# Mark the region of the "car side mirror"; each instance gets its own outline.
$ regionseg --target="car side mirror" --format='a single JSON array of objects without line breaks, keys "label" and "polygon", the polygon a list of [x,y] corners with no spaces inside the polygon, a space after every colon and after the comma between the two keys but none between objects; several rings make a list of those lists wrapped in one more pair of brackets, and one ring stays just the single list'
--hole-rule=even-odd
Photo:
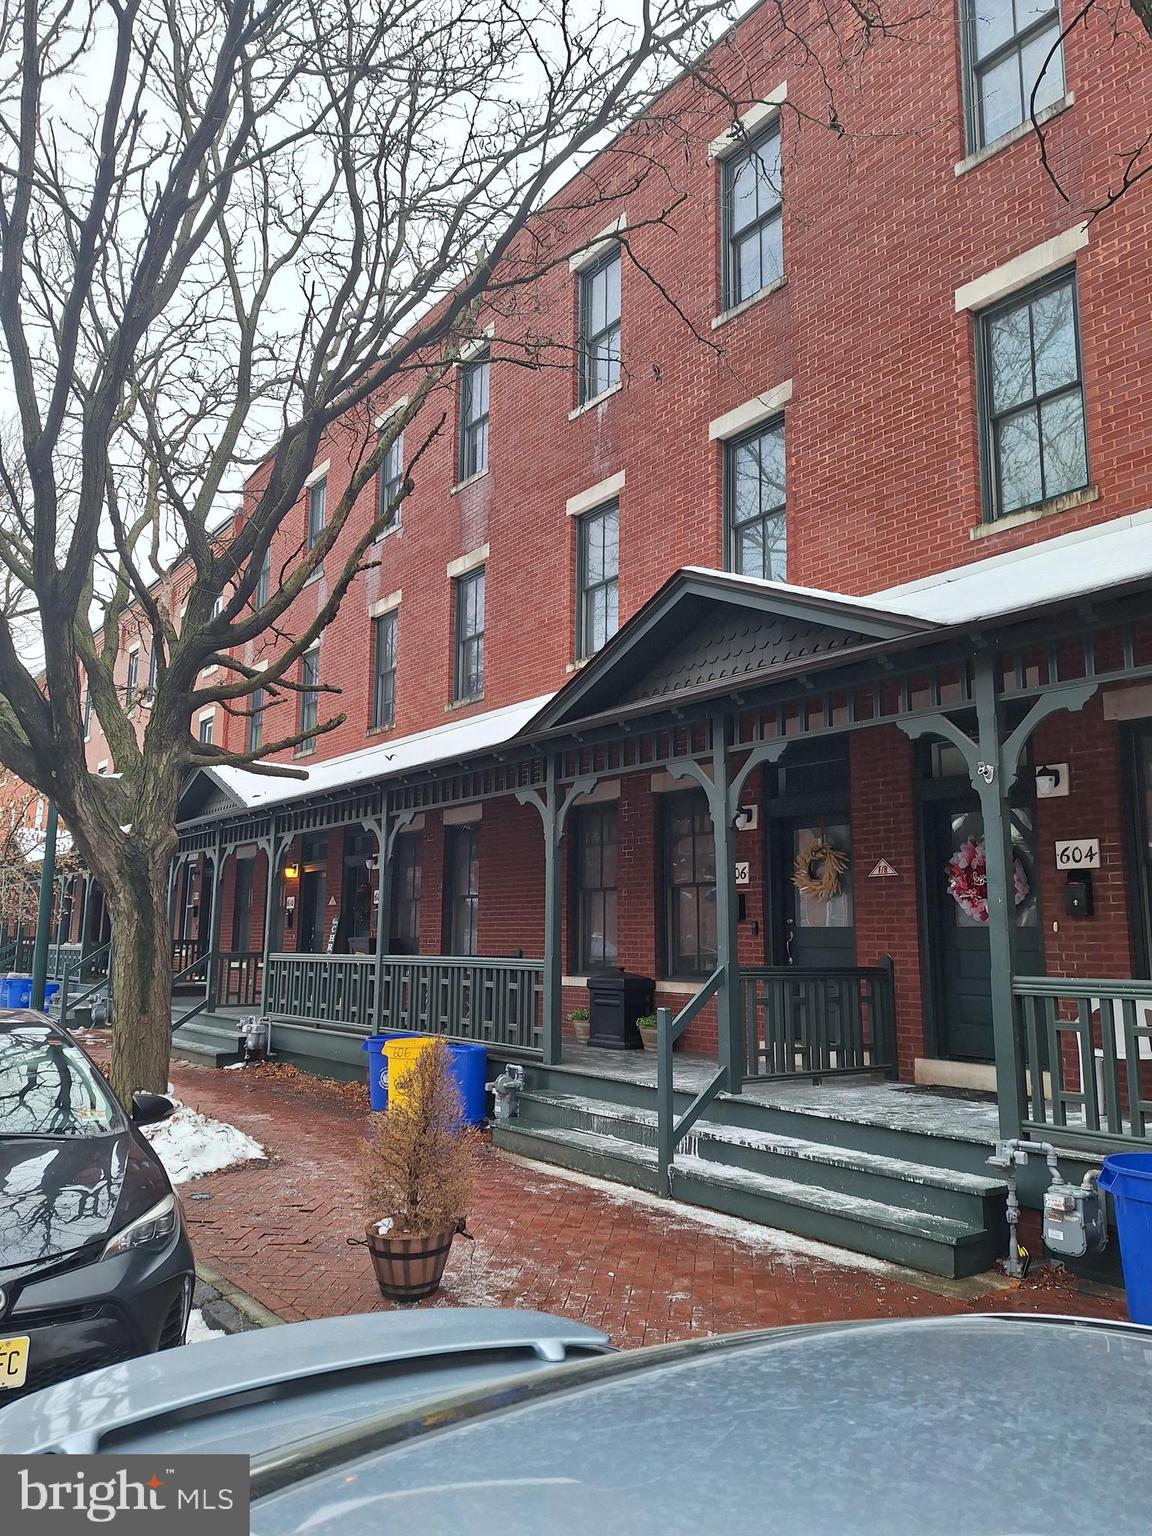
[{"label": "car side mirror", "polygon": [[170,1117],[174,1112],[176,1107],[172,1100],[166,1096],[140,1091],[133,1094],[132,1107],[132,1120],[139,1127],[158,1123]]}]

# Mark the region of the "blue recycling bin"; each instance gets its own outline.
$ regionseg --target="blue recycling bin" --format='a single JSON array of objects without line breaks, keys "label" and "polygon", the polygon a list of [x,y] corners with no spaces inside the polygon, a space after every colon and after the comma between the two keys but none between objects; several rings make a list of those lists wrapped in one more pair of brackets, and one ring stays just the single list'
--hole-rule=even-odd
[{"label": "blue recycling bin", "polygon": [[[31,1007],[32,977],[26,974],[12,973],[0,980],[0,1006],[12,1009],[22,1009]],[[44,1004],[46,1008],[60,990],[60,984],[54,982],[45,984]]]},{"label": "blue recycling bin", "polygon": [[[466,1122],[474,1127],[485,1119],[486,1104],[487,1058],[485,1046],[477,1044],[452,1042],[449,1046],[453,1075],[460,1090]],[[388,1066],[383,1047],[391,1040],[417,1037],[418,1032],[393,1031],[380,1033],[366,1038],[361,1047],[368,1054],[368,1086],[371,1110],[386,1110],[388,1095],[387,1078]]]},{"label": "blue recycling bin", "polygon": [[1130,1152],[1106,1156],[1099,1178],[1099,1187],[1112,1195],[1120,1244],[1125,1288],[1130,1320],[1135,1323],[1152,1324],[1152,1153]]}]

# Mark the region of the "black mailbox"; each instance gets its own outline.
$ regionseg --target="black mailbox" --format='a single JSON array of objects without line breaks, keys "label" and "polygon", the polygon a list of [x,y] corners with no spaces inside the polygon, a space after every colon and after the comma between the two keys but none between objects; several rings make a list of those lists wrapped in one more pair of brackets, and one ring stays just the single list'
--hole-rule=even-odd
[{"label": "black mailbox", "polygon": [[643,1049],[643,1043],[637,1027],[637,1020],[653,1012],[655,983],[652,978],[627,973],[620,969],[611,969],[590,974],[587,984],[590,996],[589,1013],[589,1045],[618,1050]]}]

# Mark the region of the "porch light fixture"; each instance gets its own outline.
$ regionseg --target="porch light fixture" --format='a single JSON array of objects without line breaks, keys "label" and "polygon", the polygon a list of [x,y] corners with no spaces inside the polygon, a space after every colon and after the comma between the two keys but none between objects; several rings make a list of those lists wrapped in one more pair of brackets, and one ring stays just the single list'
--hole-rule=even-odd
[{"label": "porch light fixture", "polygon": [[299,874],[299,864],[291,862],[284,865],[283,870],[283,877],[288,880],[295,880]]}]

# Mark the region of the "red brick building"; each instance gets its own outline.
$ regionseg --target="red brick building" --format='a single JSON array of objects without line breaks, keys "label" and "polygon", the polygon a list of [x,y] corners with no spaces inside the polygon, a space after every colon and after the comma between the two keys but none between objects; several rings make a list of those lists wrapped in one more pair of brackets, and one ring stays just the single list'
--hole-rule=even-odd
[{"label": "red brick building", "polygon": [[[608,963],[656,979],[656,1002],[677,1010],[730,963],[680,1043],[728,1065],[728,1091],[801,1049],[789,1031],[821,1019],[825,1069],[867,1064],[894,1068],[903,1080],[992,1087],[998,1059],[1005,1129],[1057,1115],[1062,1083],[1090,1133],[1128,1111],[1132,1087],[1092,1092],[1071,1056],[1094,1051],[1122,1078],[1135,1049],[1109,1051],[1099,996],[1012,994],[1011,979],[1151,976],[1152,710],[1146,604],[1152,559],[1146,382],[1152,360],[1152,183],[1140,182],[1096,218],[1152,108],[1152,51],[1137,27],[1119,36],[1095,13],[1070,30],[1035,90],[1047,167],[1026,114],[1036,69],[1060,36],[1056,6],[1022,20],[998,0],[974,13],[942,5],[837,75],[835,131],[824,77],[761,6],[711,60],[726,93],[688,76],[575,184],[619,189],[579,213],[569,188],[541,216],[536,230],[556,259],[543,276],[484,314],[464,360],[413,415],[401,395],[335,430],[295,518],[275,545],[268,580],[317,532],[368,431],[405,427],[381,479],[389,496],[410,464],[411,493],[300,678],[339,692],[270,699],[258,718],[265,742],[340,712],[345,719],[297,756],[302,783],[218,770],[189,785],[175,910],[177,942],[224,954],[217,1000],[263,1006],[285,1023],[325,1019],[323,1057],[358,1062],[359,1035],[381,1021],[451,1030],[464,956],[498,960],[484,986],[541,989],[528,1025],[487,1038],[558,1056],[560,1017],[585,1002],[588,972]],[[401,956],[443,959],[418,1006]],[[1042,1050],[1027,1032],[1076,1018],[1081,1032]],[[219,715],[229,746],[250,744],[251,721]],[[784,968],[825,979],[803,1003]],[[1070,1064],[1046,1108],[1021,1097],[1051,1090],[1056,1057]],[[205,895],[209,854],[221,869],[215,911]],[[323,574],[298,600],[305,614],[325,591]],[[1005,836],[982,841],[993,809]]]}]

